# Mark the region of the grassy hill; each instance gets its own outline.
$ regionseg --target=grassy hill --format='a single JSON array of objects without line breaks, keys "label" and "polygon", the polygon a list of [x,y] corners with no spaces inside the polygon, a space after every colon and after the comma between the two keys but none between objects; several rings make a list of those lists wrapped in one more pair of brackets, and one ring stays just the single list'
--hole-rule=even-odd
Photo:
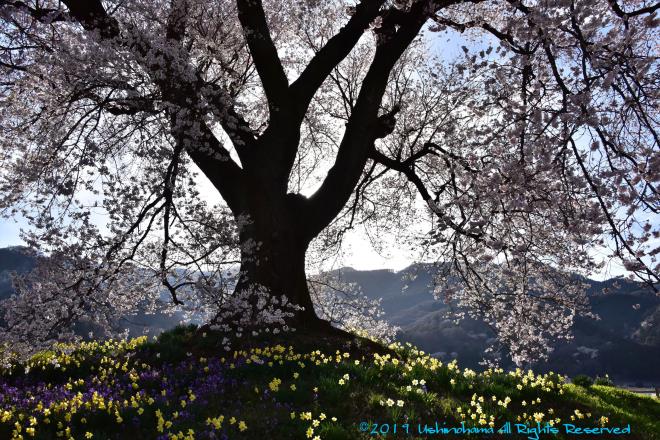
[{"label": "grassy hill", "polygon": [[[180,327],[148,341],[146,337],[125,341],[95,341],[72,345],[59,345],[24,362],[14,362],[0,371],[0,438],[151,439],[365,439],[379,437],[371,433],[389,431],[387,438],[426,438],[446,434],[419,433],[425,426],[461,430],[495,431],[490,436],[470,434],[469,438],[525,438],[529,435],[515,435],[518,424],[559,430],[559,434],[540,438],[584,438],[564,433],[564,424],[598,429],[630,426],[631,434],[597,436],[603,438],[658,439],[660,435],[660,401],[607,386],[582,387],[566,383],[564,378],[555,374],[536,375],[531,372],[490,370],[479,373],[461,368],[454,362],[444,363],[410,346],[383,347],[361,338],[297,334],[242,339],[233,351],[225,351],[219,335],[189,327]],[[514,435],[496,433],[509,420]]]},{"label": "grassy hill", "polygon": [[[559,372],[573,376],[578,374],[601,375],[608,374],[618,384],[649,386],[660,384],[660,312],[660,298],[641,284],[621,279],[610,279],[603,281],[590,280],[591,286],[588,292],[592,308],[602,319],[598,320],[578,317],[572,331],[574,338],[569,341],[556,341],[554,354],[548,362],[537,362],[533,368],[539,372]],[[438,269],[432,265],[419,263],[400,271],[382,270],[360,271],[344,268],[331,273],[345,281],[356,283],[369,299],[381,298],[386,320],[402,328],[397,339],[403,342],[409,342],[446,362],[456,359],[464,367],[477,368],[483,357],[484,350],[490,345],[494,337],[492,330],[481,321],[468,318],[457,325],[448,313],[448,305],[434,299],[432,295],[433,272]],[[142,310],[133,315],[124,317],[119,324],[134,336],[157,334],[173,327],[184,319],[181,313],[171,315],[164,313],[146,314]],[[34,259],[24,247],[0,249],[0,301],[13,293],[10,278],[12,270],[23,274],[34,266]],[[81,322],[75,327],[79,335],[102,334],[93,322]],[[508,368],[514,364],[505,358],[503,367]],[[163,292],[163,300],[169,300],[169,293]],[[610,290],[608,294],[603,293],[604,288]]]}]

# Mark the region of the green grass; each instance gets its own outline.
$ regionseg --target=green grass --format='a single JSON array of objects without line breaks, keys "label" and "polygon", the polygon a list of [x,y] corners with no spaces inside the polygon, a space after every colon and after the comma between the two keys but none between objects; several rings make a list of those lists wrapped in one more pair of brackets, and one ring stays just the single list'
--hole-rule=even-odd
[{"label": "green grass", "polygon": [[648,438],[660,438],[660,401],[656,398],[648,396],[641,396],[622,389],[610,386],[593,385],[587,389],[577,386],[567,385],[566,390],[569,398],[586,407],[597,408],[601,411],[612,415],[609,419],[618,421],[622,423],[628,423],[635,429],[649,434]]},{"label": "green grass", "polygon": [[[314,438],[342,440],[381,438],[429,438],[436,435],[416,435],[419,425],[464,426],[499,429],[505,422],[559,425],[567,423],[585,427],[631,426],[632,433],[611,438],[660,439],[660,401],[612,387],[595,385],[586,388],[564,383],[564,378],[558,374],[536,375],[531,372],[491,370],[478,373],[457,367],[456,363],[444,364],[410,346],[383,347],[360,338],[348,340],[337,335],[285,335],[242,339],[235,351],[225,352],[219,335],[199,331],[193,327],[180,327],[148,342],[145,337],[131,342],[103,341],[57,348],[1,371],[0,438],[189,439],[195,438],[280,439]],[[473,434],[471,438],[521,438],[494,434],[488,437]],[[371,435],[373,427],[391,432],[386,436]],[[583,438],[558,434],[555,438]],[[359,424],[369,426],[366,433]]]}]

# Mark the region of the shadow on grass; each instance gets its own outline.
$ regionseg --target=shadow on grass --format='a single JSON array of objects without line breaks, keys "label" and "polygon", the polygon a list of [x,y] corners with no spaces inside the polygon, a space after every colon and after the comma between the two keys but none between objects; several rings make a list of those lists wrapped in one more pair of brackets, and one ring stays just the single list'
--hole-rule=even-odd
[{"label": "shadow on grass", "polygon": [[576,400],[590,407],[598,406],[605,411],[611,411],[610,426],[625,420],[630,422],[632,431],[643,431],[655,439],[660,439],[660,400],[653,397],[641,396],[619,388],[607,386],[594,385],[588,388],[572,385],[568,385],[570,393],[574,395]]}]

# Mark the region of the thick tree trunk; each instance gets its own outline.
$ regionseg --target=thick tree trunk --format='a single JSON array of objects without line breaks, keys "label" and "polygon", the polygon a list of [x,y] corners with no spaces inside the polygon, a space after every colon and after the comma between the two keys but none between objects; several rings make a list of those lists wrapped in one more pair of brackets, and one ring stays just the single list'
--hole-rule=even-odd
[{"label": "thick tree trunk", "polygon": [[241,272],[236,290],[253,289],[258,286],[266,288],[272,296],[285,296],[291,303],[304,308],[296,313],[290,321],[291,326],[299,328],[322,325],[315,313],[307,284],[305,269],[305,255],[311,238],[306,236],[294,209],[288,203],[283,206],[273,206],[272,200],[262,200],[261,204],[255,206],[246,223],[241,228],[240,234],[241,250]]}]

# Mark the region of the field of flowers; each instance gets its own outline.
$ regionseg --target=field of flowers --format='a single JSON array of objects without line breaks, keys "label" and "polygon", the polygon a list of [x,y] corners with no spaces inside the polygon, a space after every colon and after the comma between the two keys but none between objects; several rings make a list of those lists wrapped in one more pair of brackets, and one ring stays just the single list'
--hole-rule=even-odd
[{"label": "field of flowers", "polygon": [[[431,438],[438,434],[419,434],[419,427],[449,426],[497,430],[506,422],[557,425],[564,423],[594,427],[631,425],[631,433],[616,438],[660,439],[660,402],[611,387],[597,386],[585,388],[565,383],[565,378],[557,374],[536,375],[530,371],[487,370],[480,373],[461,368],[454,362],[446,364],[410,346],[397,345],[377,351],[360,339],[350,342],[327,338],[297,335],[247,340],[236,351],[225,352],[219,336],[183,326],[154,339],[93,341],[74,345],[59,345],[24,362],[16,362],[0,371],[0,439],[282,439],[363,439],[377,437],[370,432],[388,430],[387,438]],[[469,438],[494,438],[474,434]],[[500,434],[503,439],[520,437]]]}]

